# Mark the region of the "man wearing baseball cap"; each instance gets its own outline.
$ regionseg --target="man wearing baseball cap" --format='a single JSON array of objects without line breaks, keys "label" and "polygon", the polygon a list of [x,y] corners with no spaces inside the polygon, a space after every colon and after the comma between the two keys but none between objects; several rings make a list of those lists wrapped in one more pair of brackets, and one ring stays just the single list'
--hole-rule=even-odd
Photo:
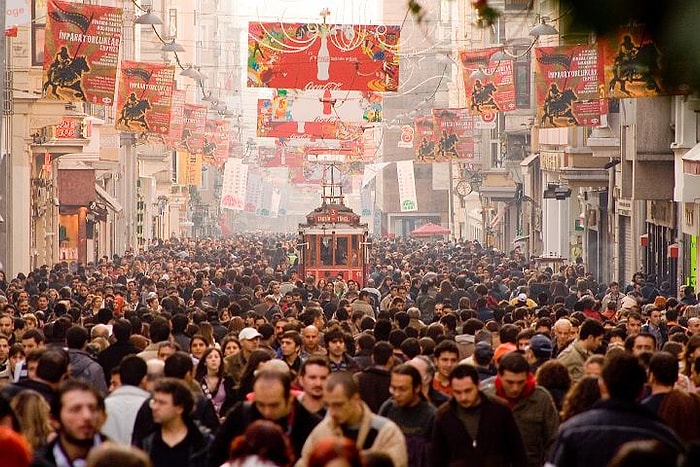
[{"label": "man wearing baseball cap", "polygon": [[247,327],[240,331],[238,336],[241,348],[240,352],[234,355],[227,356],[224,360],[224,367],[225,373],[233,378],[236,385],[239,381],[241,375],[249,360],[251,353],[259,347],[262,335],[255,328]]},{"label": "man wearing baseball cap", "polygon": [[535,334],[531,339],[525,351],[525,356],[530,366],[532,372],[536,373],[537,369],[545,362],[551,358],[553,348],[552,341],[546,336],[542,334]]}]

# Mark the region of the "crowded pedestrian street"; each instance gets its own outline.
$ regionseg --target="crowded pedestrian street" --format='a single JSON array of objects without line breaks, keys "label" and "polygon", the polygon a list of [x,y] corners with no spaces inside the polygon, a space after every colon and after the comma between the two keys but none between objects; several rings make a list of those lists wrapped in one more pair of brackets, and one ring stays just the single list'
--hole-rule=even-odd
[{"label": "crowded pedestrian street", "polygon": [[561,0],[3,0],[0,45],[0,467],[700,467],[700,60],[700,1]]}]

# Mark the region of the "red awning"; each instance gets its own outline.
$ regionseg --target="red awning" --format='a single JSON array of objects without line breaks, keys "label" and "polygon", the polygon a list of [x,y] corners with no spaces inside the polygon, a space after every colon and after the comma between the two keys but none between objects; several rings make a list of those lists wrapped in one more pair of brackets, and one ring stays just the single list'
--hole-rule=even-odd
[{"label": "red awning", "polygon": [[416,237],[426,237],[448,235],[450,234],[450,230],[446,228],[440,226],[433,223],[428,223],[410,232],[410,235]]}]

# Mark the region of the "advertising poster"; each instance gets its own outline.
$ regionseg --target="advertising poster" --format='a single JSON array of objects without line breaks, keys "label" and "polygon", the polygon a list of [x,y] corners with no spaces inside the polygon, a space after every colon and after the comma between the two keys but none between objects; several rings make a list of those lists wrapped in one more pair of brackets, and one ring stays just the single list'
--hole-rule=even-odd
[{"label": "advertising poster", "polygon": [[572,126],[597,126],[601,124],[600,78],[599,74],[598,47],[587,45],[571,45],[573,46],[543,47],[535,49],[535,81],[536,85],[537,119],[541,128]]},{"label": "advertising poster", "polygon": [[83,101],[98,105],[111,106],[114,102],[122,25],[122,9],[53,0],[49,0],[47,6],[46,26],[42,80],[42,90],[46,98],[76,102]]},{"label": "advertising poster", "polygon": [[442,162],[454,160],[474,162],[474,145],[473,140],[474,120],[480,117],[470,115],[469,110],[465,108],[449,108],[447,109],[433,109],[432,113],[434,121],[434,128],[437,133],[437,144],[435,162]]},{"label": "advertising poster", "polygon": [[641,24],[632,24],[621,28],[598,39],[603,60],[603,90],[607,98],[629,98],[650,97],[673,94],[672,90],[666,88],[662,80],[663,60],[662,54],[653,41],[646,27]]},{"label": "advertising poster", "polygon": [[396,162],[398,183],[399,199],[401,212],[409,212],[418,211],[417,197],[416,190],[414,168],[413,161],[410,160]]},{"label": "advertising poster", "polygon": [[[469,105],[469,111],[473,115],[512,111],[516,109],[515,90],[513,72],[513,59],[494,60],[493,55],[502,50],[498,48],[489,48],[477,50],[461,50],[459,56],[462,67],[465,86],[465,91]],[[483,77],[473,77],[472,73],[481,70]]]},{"label": "advertising poster", "polygon": [[115,124],[117,130],[128,132],[168,134],[170,127],[172,98],[175,68],[171,66],[153,63],[145,63],[122,60],[121,65],[121,76],[117,98]]},{"label": "advertising poster", "polygon": [[186,150],[192,154],[198,154],[203,152],[207,110],[206,106],[202,106],[190,104],[185,104],[183,111],[183,129],[181,135],[181,144]]},{"label": "advertising poster", "polygon": [[248,87],[262,87],[284,89],[321,90],[329,83],[336,89],[384,92],[397,91],[399,83],[399,68],[398,47],[400,31],[400,26],[371,25],[258,22],[250,22],[248,32]]}]

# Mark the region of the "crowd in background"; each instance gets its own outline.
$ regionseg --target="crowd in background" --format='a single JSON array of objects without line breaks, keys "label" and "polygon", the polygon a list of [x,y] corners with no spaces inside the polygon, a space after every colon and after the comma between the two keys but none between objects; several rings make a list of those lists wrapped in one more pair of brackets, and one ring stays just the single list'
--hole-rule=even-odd
[{"label": "crowd in background", "polygon": [[599,282],[582,263],[545,266],[523,256],[518,248],[503,253],[473,241],[423,243],[412,239],[372,239],[370,272],[363,284],[345,277],[300,277],[293,238],[249,235],[224,239],[170,240],[151,245],[147,250],[83,265],[60,263],[8,278],[0,271],[0,448],[4,465],[79,466],[245,466],[251,465],[444,466],[697,465],[700,434],[700,305],[693,286],[676,289],[637,272],[629,283]]}]

